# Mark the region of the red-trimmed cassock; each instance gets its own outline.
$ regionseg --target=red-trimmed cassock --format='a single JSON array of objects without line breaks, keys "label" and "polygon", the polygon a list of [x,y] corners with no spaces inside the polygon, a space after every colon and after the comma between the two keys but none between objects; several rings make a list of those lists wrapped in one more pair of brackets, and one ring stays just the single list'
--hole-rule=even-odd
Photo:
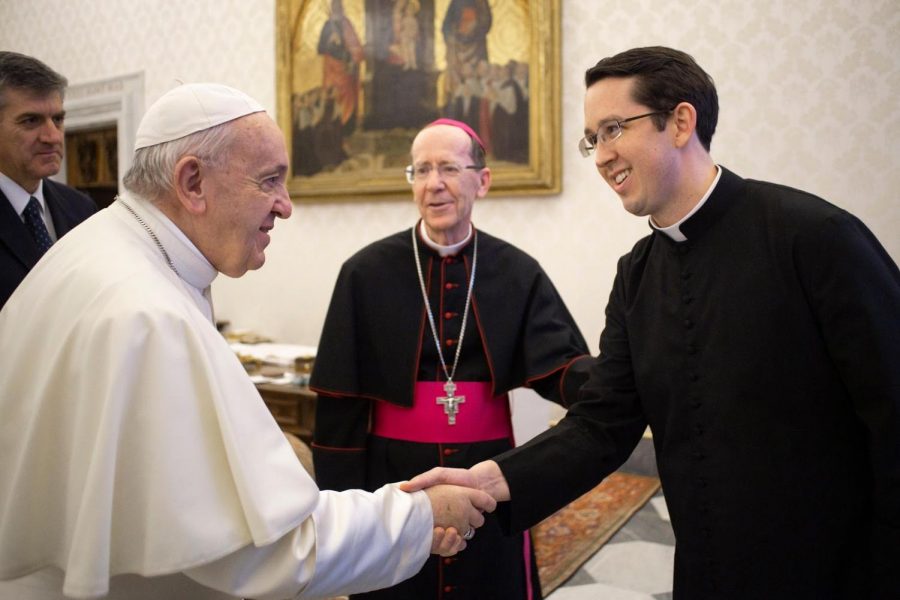
[{"label": "red-trimmed cassock", "polygon": [[[507,391],[528,386],[544,397],[566,406],[575,401],[591,362],[585,342],[562,299],[537,261],[516,247],[478,230],[477,266],[470,311],[463,336],[461,330],[475,244],[470,240],[457,254],[443,257],[418,237],[419,257],[440,343],[449,370],[452,366],[460,336],[463,342],[455,377],[468,399],[458,406],[457,423],[450,426],[434,391],[421,388],[446,380],[430,327],[415,264],[411,232],[407,229],[367,246],[348,260],[340,271],[322,333],[310,387],[318,394],[313,450],[317,480],[322,489],[376,488],[384,483],[408,479],[435,466],[467,467],[514,447],[509,419]],[[542,597],[528,534],[505,537],[492,514],[465,550],[453,558],[432,557],[417,576],[391,589],[365,594],[364,598],[510,600]],[[467,434],[486,431],[498,433],[472,441]],[[497,424],[498,411],[506,416]],[[484,393],[476,398],[479,384]],[[423,440],[431,434],[440,439]]]}]

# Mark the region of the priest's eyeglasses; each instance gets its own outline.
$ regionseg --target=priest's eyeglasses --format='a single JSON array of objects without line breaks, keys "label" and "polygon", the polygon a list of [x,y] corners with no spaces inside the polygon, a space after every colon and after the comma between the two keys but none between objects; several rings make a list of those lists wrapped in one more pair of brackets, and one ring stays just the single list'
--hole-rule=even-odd
[{"label": "priest's eyeglasses", "polygon": [[597,147],[598,142],[605,145],[619,138],[623,133],[623,125],[629,122],[655,115],[670,114],[673,110],[655,111],[620,120],[612,120],[601,123],[596,133],[585,135],[578,143],[579,150],[583,157],[589,157]]},{"label": "priest's eyeglasses", "polygon": [[435,167],[429,163],[424,163],[416,165],[410,165],[405,168],[405,173],[408,183],[412,184],[427,180],[431,173],[436,168],[439,178],[444,182],[455,179],[466,169],[481,170],[485,166],[471,165],[461,165],[454,163],[443,163]]}]

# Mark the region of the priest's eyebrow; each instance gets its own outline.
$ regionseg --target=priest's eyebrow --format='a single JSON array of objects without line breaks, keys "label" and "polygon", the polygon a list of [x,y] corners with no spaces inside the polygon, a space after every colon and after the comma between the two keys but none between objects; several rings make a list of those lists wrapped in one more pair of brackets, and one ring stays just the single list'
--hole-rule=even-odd
[{"label": "priest's eyebrow", "polygon": [[593,135],[597,133],[605,125],[614,122],[618,122],[622,120],[619,116],[611,116],[599,120],[597,123],[596,129],[592,130],[587,127],[584,128],[584,135]]}]

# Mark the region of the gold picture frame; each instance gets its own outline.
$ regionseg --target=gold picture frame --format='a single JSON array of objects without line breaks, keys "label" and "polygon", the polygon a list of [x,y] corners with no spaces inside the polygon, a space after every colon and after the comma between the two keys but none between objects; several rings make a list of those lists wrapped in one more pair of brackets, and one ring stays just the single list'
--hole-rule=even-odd
[{"label": "gold picture frame", "polygon": [[294,201],[338,201],[409,196],[403,172],[415,132],[435,118],[450,117],[468,122],[484,138],[493,175],[491,195],[534,195],[559,193],[562,184],[558,135],[560,124],[560,0],[276,0],[276,67],[277,113],[291,159],[288,188]]}]

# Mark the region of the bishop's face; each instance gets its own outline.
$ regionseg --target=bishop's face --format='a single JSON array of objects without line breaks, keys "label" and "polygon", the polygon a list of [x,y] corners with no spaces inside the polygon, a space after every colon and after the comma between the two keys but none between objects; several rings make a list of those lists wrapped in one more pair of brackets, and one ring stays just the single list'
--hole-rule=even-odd
[{"label": "bishop's face", "polygon": [[488,168],[472,169],[471,140],[463,130],[450,125],[435,125],[426,128],[419,133],[413,142],[411,156],[414,170],[429,172],[425,177],[416,177],[413,185],[413,195],[429,236],[434,241],[443,245],[450,245],[463,240],[470,229],[472,209],[476,199],[486,195],[490,186],[491,174]]},{"label": "bishop's face", "polygon": [[258,269],[265,261],[265,253],[276,218],[289,218],[293,209],[286,187],[286,177],[288,160],[282,132],[267,114],[261,112],[242,117],[235,122],[236,132],[227,154],[224,166],[212,168],[208,182],[212,199],[208,207],[207,231],[201,251],[217,270],[232,277],[239,277],[249,270]]},{"label": "bishop's face", "polygon": [[54,175],[60,170],[63,152],[64,134],[64,119],[63,100],[60,93],[52,92],[47,95],[35,95],[26,90],[7,88],[2,94],[0,114],[0,171],[6,175],[30,193],[35,191],[41,179]]}]

